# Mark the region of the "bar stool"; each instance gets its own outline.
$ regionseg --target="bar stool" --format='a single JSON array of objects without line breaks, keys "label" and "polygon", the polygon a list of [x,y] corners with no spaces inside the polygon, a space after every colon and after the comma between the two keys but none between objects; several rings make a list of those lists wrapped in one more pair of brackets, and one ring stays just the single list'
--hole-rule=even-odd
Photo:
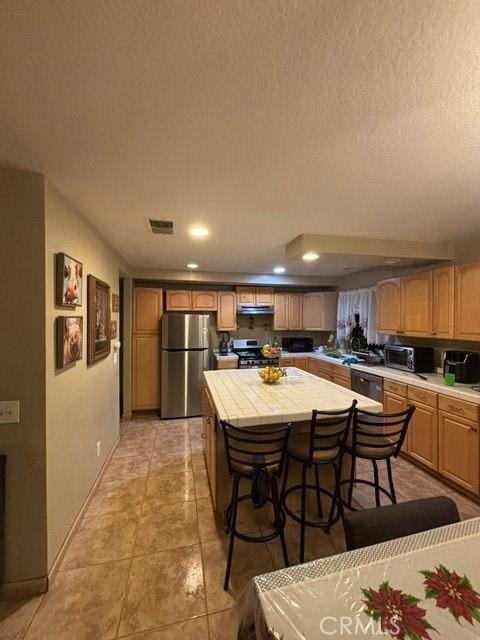
[{"label": "bar stool", "polygon": [[[229,472],[233,478],[232,497],[225,514],[226,529],[230,535],[228,557],[224,585],[224,589],[228,591],[235,537],[247,542],[258,543],[267,542],[279,536],[280,538],[285,565],[289,564],[284,532],[286,518],[280,501],[277,481],[282,475],[284,467],[288,440],[291,428],[290,424],[270,429],[264,429],[259,427],[255,429],[238,428],[225,421],[220,422],[223,431],[227,461]],[[274,512],[274,529],[272,533],[262,536],[252,536],[241,533],[236,528],[238,504],[253,497],[254,482],[263,489],[265,493],[265,500],[272,504]],[[239,497],[239,485],[242,478],[252,481],[252,492]]]},{"label": "bar stool", "polygon": [[[309,433],[302,433],[291,435],[288,446],[286,465],[281,498],[283,508],[291,518],[300,523],[301,528],[300,541],[300,563],[304,563],[305,531],[305,526],[324,528],[328,534],[331,526],[342,516],[343,506],[340,493],[341,465],[346,440],[351,426],[353,415],[357,403],[355,399],[348,409],[336,411],[325,411],[313,410]],[[324,465],[333,465],[335,477],[334,493],[320,486],[320,468]],[[316,491],[317,510],[320,521],[306,520],[306,493],[307,489]],[[289,464],[292,459],[302,465],[301,483],[287,488]],[[296,491],[301,491],[301,506],[300,517],[287,506],[286,501],[287,496]],[[321,494],[327,495],[332,500],[328,518],[324,521],[321,500]],[[315,474],[315,485],[307,483],[307,470],[313,467]]]},{"label": "bar stool", "polygon": [[[350,454],[352,458],[350,478],[340,483],[349,485],[347,507],[352,510],[353,488],[355,484],[363,484],[374,487],[376,507],[381,507],[380,493],[385,494],[395,505],[396,497],[391,465],[391,457],[397,458],[405,439],[410,421],[415,410],[414,405],[409,405],[405,411],[394,413],[374,413],[356,409],[354,413],[352,429],[345,446],[346,452]],[[363,479],[355,478],[356,464],[357,458],[368,460],[372,462],[374,481]],[[389,486],[389,490],[381,486],[379,480],[378,461],[386,461]]]}]

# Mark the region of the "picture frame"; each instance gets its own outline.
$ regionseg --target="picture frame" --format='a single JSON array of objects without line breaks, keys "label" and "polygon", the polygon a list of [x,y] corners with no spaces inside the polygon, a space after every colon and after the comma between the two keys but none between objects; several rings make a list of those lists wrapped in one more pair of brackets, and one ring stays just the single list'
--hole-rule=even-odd
[{"label": "picture frame", "polygon": [[62,369],[71,364],[82,359],[83,355],[83,316],[58,316],[56,319],[56,365],[57,369]]},{"label": "picture frame", "polygon": [[110,323],[110,340],[118,338],[117,337],[117,322],[116,320],[112,320]]},{"label": "picture frame", "polygon": [[90,365],[104,358],[109,354],[111,349],[110,338],[110,286],[89,273],[87,281],[87,293],[88,297],[87,314],[88,331],[87,332],[87,364]]},{"label": "picture frame", "polygon": [[112,312],[119,312],[120,310],[120,298],[119,294],[116,293],[112,293]]},{"label": "picture frame", "polygon": [[83,265],[79,261],[65,253],[56,253],[56,276],[55,303],[60,306],[69,307],[73,307],[82,306],[83,290]]}]

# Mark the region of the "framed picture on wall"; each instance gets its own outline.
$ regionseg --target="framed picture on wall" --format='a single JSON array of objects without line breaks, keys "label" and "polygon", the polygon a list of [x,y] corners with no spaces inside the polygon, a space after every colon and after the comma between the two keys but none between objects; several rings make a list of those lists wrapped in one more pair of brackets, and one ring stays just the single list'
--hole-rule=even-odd
[{"label": "framed picture on wall", "polygon": [[120,298],[119,294],[115,293],[112,293],[112,311],[115,312],[119,312],[120,310]]},{"label": "framed picture on wall", "polygon": [[79,316],[60,316],[56,318],[56,365],[59,370],[76,361],[82,359],[83,351],[83,317]]},{"label": "framed picture on wall", "polygon": [[73,307],[82,306],[83,282],[83,264],[64,253],[58,253],[56,256],[56,289],[55,302],[57,305]]},{"label": "framed picture on wall", "polygon": [[110,352],[110,286],[92,275],[88,275],[88,294],[87,317],[88,324],[87,339],[88,344],[87,353],[87,363],[90,365],[106,357]]},{"label": "framed picture on wall", "polygon": [[110,339],[116,339],[117,337],[117,322],[116,320],[112,320],[110,324]]}]

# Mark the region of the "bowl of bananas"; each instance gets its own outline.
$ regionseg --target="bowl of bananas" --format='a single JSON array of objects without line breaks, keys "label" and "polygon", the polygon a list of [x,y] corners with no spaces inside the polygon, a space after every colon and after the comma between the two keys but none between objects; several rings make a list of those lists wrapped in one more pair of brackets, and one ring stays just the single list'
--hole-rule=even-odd
[{"label": "bowl of bananas", "polygon": [[273,384],[278,383],[285,374],[284,370],[279,367],[268,366],[259,370],[258,373],[260,377],[265,384]]},{"label": "bowl of bananas", "polygon": [[262,349],[262,353],[264,357],[270,359],[274,359],[279,357],[281,353],[281,348],[277,345],[271,345],[267,343],[267,344],[263,345]]}]

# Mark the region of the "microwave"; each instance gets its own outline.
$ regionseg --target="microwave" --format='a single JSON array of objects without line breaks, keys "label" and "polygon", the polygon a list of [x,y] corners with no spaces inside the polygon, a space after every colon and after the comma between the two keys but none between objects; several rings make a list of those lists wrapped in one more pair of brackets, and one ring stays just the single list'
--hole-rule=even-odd
[{"label": "microwave", "polygon": [[283,337],[282,340],[282,349],[287,351],[291,353],[296,353],[309,352],[313,351],[313,338],[305,337]]},{"label": "microwave", "polygon": [[400,345],[385,345],[385,366],[414,373],[425,373],[434,372],[434,349],[431,347],[423,347]]}]

